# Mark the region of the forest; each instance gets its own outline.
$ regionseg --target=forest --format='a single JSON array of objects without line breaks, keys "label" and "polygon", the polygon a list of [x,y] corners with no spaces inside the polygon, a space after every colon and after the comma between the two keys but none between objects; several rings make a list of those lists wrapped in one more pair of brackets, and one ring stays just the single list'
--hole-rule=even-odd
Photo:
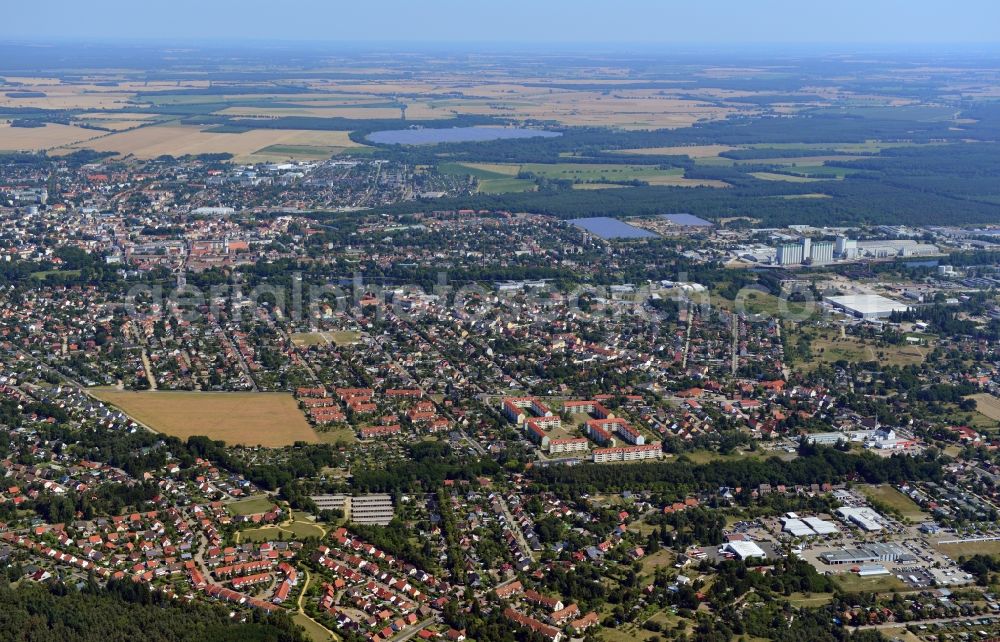
[{"label": "forest", "polygon": [[49,584],[26,583],[14,589],[9,588],[6,582],[0,583],[0,629],[3,639],[21,642],[50,642],[54,640],[72,640],[76,642],[105,642],[109,640],[143,640],[149,642],[200,642],[208,640],[215,642],[298,642],[307,639],[285,614],[266,616],[255,612],[245,624],[231,619],[228,608],[200,603],[181,603],[128,580],[110,580],[105,590],[92,581],[79,590],[56,582]]}]

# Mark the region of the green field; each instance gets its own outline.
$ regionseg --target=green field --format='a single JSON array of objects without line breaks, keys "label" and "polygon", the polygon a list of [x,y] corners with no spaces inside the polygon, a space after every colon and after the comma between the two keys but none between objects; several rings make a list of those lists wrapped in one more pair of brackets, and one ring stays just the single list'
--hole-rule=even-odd
[{"label": "green field", "polygon": [[271,145],[255,152],[255,155],[287,157],[308,160],[314,159],[318,160],[323,159],[327,159],[334,155],[344,151],[345,148],[339,147],[316,146],[300,145]]},{"label": "green field", "polygon": [[933,341],[926,345],[879,345],[875,340],[864,340],[848,335],[842,337],[837,330],[828,328],[810,328],[804,329],[800,328],[786,330],[786,346],[796,346],[802,333],[808,337],[811,354],[811,358],[804,362],[790,356],[789,360],[797,370],[810,371],[822,364],[829,364],[842,360],[850,362],[876,361],[881,365],[916,365],[922,363],[933,348]]},{"label": "green field", "polygon": [[929,518],[928,514],[921,510],[919,506],[908,497],[889,485],[884,484],[877,486],[865,486],[861,489],[869,499],[882,503],[896,510],[905,518],[915,522],[923,521]]},{"label": "green field", "polygon": [[321,443],[349,445],[354,443],[358,440],[355,431],[349,426],[337,425],[329,428],[319,427],[315,430]]},{"label": "green field", "polygon": [[735,300],[728,300],[717,294],[713,295],[712,300],[718,303],[719,307],[731,311],[737,309],[737,303],[742,304],[743,310],[749,314],[761,314],[774,317],[780,317],[792,315],[798,318],[809,313],[815,314],[818,310],[818,306],[803,302],[785,301],[771,294],[751,289],[746,291]]},{"label": "green field", "polygon": [[787,598],[794,606],[803,607],[809,607],[813,608],[823,606],[829,603],[833,597],[833,593],[814,593],[808,594],[797,592],[792,594]]},{"label": "green field", "polygon": [[40,271],[31,273],[31,278],[37,280],[45,280],[50,276],[58,276],[62,275],[74,277],[78,277],[82,272],[79,270],[47,270],[45,271]]},{"label": "green field", "polygon": [[810,177],[779,173],[767,172],[752,172],[750,175],[760,180],[771,181],[781,181],[797,183],[819,182],[825,180],[822,178]]},{"label": "green field", "polygon": [[595,188],[616,186],[620,183],[639,181],[652,185],[675,186],[698,186],[727,187],[722,181],[690,179],[685,178],[683,168],[662,169],[656,165],[632,165],[592,163],[532,163],[518,164],[496,163],[444,163],[438,167],[442,173],[456,175],[471,175],[479,181],[479,191],[490,193],[526,191],[534,189],[534,180],[517,178],[520,173],[525,172],[544,179],[572,181],[576,184]]},{"label": "green field", "polygon": [[980,542],[967,542],[951,544],[939,544],[935,546],[943,553],[954,559],[958,559],[961,556],[969,557],[975,555],[1000,556],[1000,541],[982,541]]},{"label": "green field", "polygon": [[907,589],[907,586],[893,575],[887,575],[863,578],[854,573],[844,573],[832,576],[832,578],[842,591],[849,593],[860,592],[872,592],[903,591]]},{"label": "green field", "polygon": [[226,505],[226,509],[233,515],[242,515],[257,514],[267,512],[275,505],[275,501],[265,495],[260,495],[241,500]]},{"label": "green field", "polygon": [[304,629],[307,636],[314,642],[326,642],[340,639],[333,636],[319,624],[307,616],[303,613],[293,613],[292,620]]},{"label": "green field", "polygon": [[298,512],[293,512],[292,520],[276,525],[271,525],[240,531],[240,540],[258,542],[281,539],[290,540],[302,540],[312,537],[321,538],[326,535],[326,529],[306,518],[305,514]]}]

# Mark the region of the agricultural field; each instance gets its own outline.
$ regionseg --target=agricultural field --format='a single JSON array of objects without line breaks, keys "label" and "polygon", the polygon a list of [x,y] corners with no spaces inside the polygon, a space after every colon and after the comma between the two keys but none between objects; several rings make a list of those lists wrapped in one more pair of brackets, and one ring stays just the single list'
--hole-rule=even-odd
[{"label": "agricultural field", "polygon": [[646,155],[687,156],[693,159],[697,159],[718,157],[721,153],[733,150],[739,148],[727,145],[691,145],[687,146],[657,147],[617,150],[616,153],[634,155]]},{"label": "agricultural field", "polygon": [[24,128],[20,127],[12,127],[7,123],[0,123],[0,151],[33,151],[48,150],[96,138],[102,136],[105,132],[68,125],[48,123],[43,127]]},{"label": "agricultural field", "polygon": [[[317,148],[333,153],[362,146],[350,140],[346,131],[277,130],[263,129],[232,133],[206,131],[199,126],[171,125],[150,126],[108,135],[89,141],[84,145],[67,144],[61,148],[65,153],[84,148],[147,159],[167,154],[175,156],[211,153],[232,153],[236,162],[253,162],[258,152],[268,160],[295,158],[296,154],[287,148],[276,153],[265,151],[278,145]],[[308,156],[315,156],[314,150],[308,150]]]},{"label": "agricultural field", "polygon": [[291,445],[298,441],[317,444],[319,440],[290,394],[280,393],[151,391],[135,392],[104,388],[90,390],[98,398],[117,407],[153,430],[184,439],[194,435],[202,435],[231,444],[254,446],[277,447]]},{"label": "agricultural field", "polygon": [[516,178],[523,172],[550,179],[574,181],[574,188],[593,189],[616,187],[619,182],[640,181],[653,185],[668,186],[694,186],[729,187],[724,181],[685,178],[683,168],[664,169],[649,165],[627,165],[592,163],[588,164],[566,163],[538,163],[516,164],[494,163],[451,163],[441,166],[444,173],[473,175],[480,180],[480,192],[523,191],[532,187],[532,180]]},{"label": "agricultural field", "polygon": [[771,181],[782,181],[796,183],[802,183],[817,182],[827,180],[822,178],[800,176],[788,174],[768,172],[752,172],[750,175],[760,180]]},{"label": "agricultural field", "polygon": [[[253,118],[270,118],[294,116],[302,116],[323,118],[372,119],[398,119],[402,115],[399,106],[390,106],[383,100],[372,107],[364,104],[333,106],[325,106],[307,103],[293,107],[230,107],[215,113],[224,115]],[[455,118],[455,114],[445,109],[436,108],[424,103],[407,103],[406,115],[408,119],[430,120]]]},{"label": "agricultural field", "polygon": [[1000,398],[988,393],[979,393],[968,397],[976,400],[977,407],[977,411],[988,418],[995,421],[1000,421]]}]

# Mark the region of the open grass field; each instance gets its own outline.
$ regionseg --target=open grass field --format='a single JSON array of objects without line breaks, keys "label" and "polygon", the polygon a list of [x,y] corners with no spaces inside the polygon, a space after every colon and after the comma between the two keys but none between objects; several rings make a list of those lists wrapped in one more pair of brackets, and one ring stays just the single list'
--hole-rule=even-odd
[{"label": "open grass field", "polygon": [[776,317],[780,317],[790,314],[798,317],[808,312],[815,311],[817,306],[802,302],[783,301],[774,295],[764,292],[750,289],[744,294],[738,295],[736,300],[729,300],[719,295],[712,296],[712,300],[721,307],[729,311],[738,310],[750,314],[761,314]]},{"label": "open grass field", "polygon": [[1000,541],[982,541],[980,542],[968,542],[949,544],[935,544],[936,548],[953,559],[957,559],[961,556],[970,557],[977,554],[991,556],[1000,556]]},{"label": "open grass field", "polygon": [[154,430],[184,439],[194,435],[203,435],[232,444],[273,447],[290,445],[298,441],[316,443],[320,440],[308,423],[291,395],[282,393],[147,391],[143,392],[121,391],[111,388],[97,388],[90,391],[97,397],[117,407]]},{"label": "open grass field", "polygon": [[841,590],[848,593],[865,592],[873,592],[904,591],[908,588],[903,582],[892,575],[888,575],[863,578],[854,573],[840,573],[831,577]]},{"label": "open grass field", "polygon": [[[247,162],[256,153],[278,145],[328,148],[347,149],[361,146],[349,139],[347,131],[278,130],[254,130],[237,133],[227,133],[203,131],[200,127],[176,125],[151,126],[108,135],[89,141],[84,145],[65,145],[62,149],[68,152],[83,148],[129,155],[143,159],[155,158],[165,154],[176,156],[210,153],[232,153],[238,162]],[[283,158],[294,157],[294,154],[264,153],[270,157],[279,156]]]},{"label": "open grass field", "polygon": [[788,174],[765,172],[752,172],[750,175],[760,180],[771,181],[780,181],[798,183],[805,183],[823,181],[828,179],[821,178],[800,176]]},{"label": "open grass field", "polygon": [[721,153],[738,148],[727,145],[691,145],[687,146],[658,147],[618,150],[615,153],[635,155],[684,155],[694,159],[718,157]]},{"label": "open grass field", "polygon": [[304,540],[310,537],[321,538],[325,536],[326,530],[319,525],[307,519],[300,513],[293,513],[292,519],[277,525],[271,525],[240,531],[240,541],[263,542],[282,538],[286,540]]},{"label": "open grass field", "polygon": [[304,629],[305,633],[312,642],[330,642],[339,639],[330,634],[326,629],[303,613],[296,612],[292,616],[292,620]]},{"label": "open grass field", "polygon": [[263,513],[268,511],[276,504],[273,500],[267,496],[263,495],[256,496],[230,503],[226,507],[229,513],[233,515],[245,515]]},{"label": "open grass field", "polygon": [[588,164],[566,163],[539,163],[517,164],[493,163],[453,163],[442,166],[442,172],[456,174],[469,174],[480,180],[482,191],[499,191],[499,187],[505,185],[511,188],[505,191],[524,191],[525,186],[532,186],[532,181],[516,179],[519,173],[525,172],[553,180],[565,180],[577,182],[575,187],[598,188],[615,187],[616,183],[639,180],[651,185],[729,187],[724,181],[685,178],[683,168],[662,169],[648,165],[627,165],[592,163]]},{"label": "open grass field", "polygon": [[992,420],[996,421],[1000,421],[1000,398],[988,393],[980,393],[968,397],[976,400],[977,407],[977,411]]},{"label": "open grass field", "polygon": [[795,360],[793,365],[796,370],[809,371],[822,364],[827,364],[842,360],[854,362],[863,361],[875,361],[882,365],[914,365],[922,363],[933,349],[933,341],[929,341],[927,345],[879,345],[871,341],[864,341],[852,336],[842,336],[835,328],[811,328],[804,330],[800,329],[788,330],[787,343],[795,346],[799,340],[798,334],[804,332],[808,335],[812,358],[805,362]]},{"label": "open grass field", "polygon": [[648,579],[652,578],[657,568],[669,567],[675,562],[675,554],[671,551],[667,549],[661,549],[655,553],[648,555],[641,560],[641,569],[639,573],[640,577]]},{"label": "open grass field", "polygon": [[350,445],[357,441],[357,436],[355,432],[351,427],[341,425],[328,428],[321,427],[316,430],[317,436],[322,443]]},{"label": "open grass field", "polygon": [[890,485],[884,484],[876,486],[867,485],[862,488],[863,493],[870,499],[880,502],[898,511],[905,518],[915,522],[919,522],[928,519],[929,515],[921,510],[919,506],[908,497],[901,493]]},{"label": "open grass field", "polygon": [[794,592],[787,598],[794,606],[814,608],[826,605],[833,599],[833,593],[815,593],[807,594],[799,592]]}]

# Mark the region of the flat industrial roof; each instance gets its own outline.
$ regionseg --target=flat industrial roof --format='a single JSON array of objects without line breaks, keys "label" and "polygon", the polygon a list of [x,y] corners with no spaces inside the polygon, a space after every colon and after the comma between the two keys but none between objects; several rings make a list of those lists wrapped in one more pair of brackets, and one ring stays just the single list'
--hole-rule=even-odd
[{"label": "flat industrial roof", "polygon": [[850,295],[826,297],[826,300],[838,306],[863,314],[888,313],[895,311],[905,312],[909,309],[907,305],[880,295],[866,294]]}]

